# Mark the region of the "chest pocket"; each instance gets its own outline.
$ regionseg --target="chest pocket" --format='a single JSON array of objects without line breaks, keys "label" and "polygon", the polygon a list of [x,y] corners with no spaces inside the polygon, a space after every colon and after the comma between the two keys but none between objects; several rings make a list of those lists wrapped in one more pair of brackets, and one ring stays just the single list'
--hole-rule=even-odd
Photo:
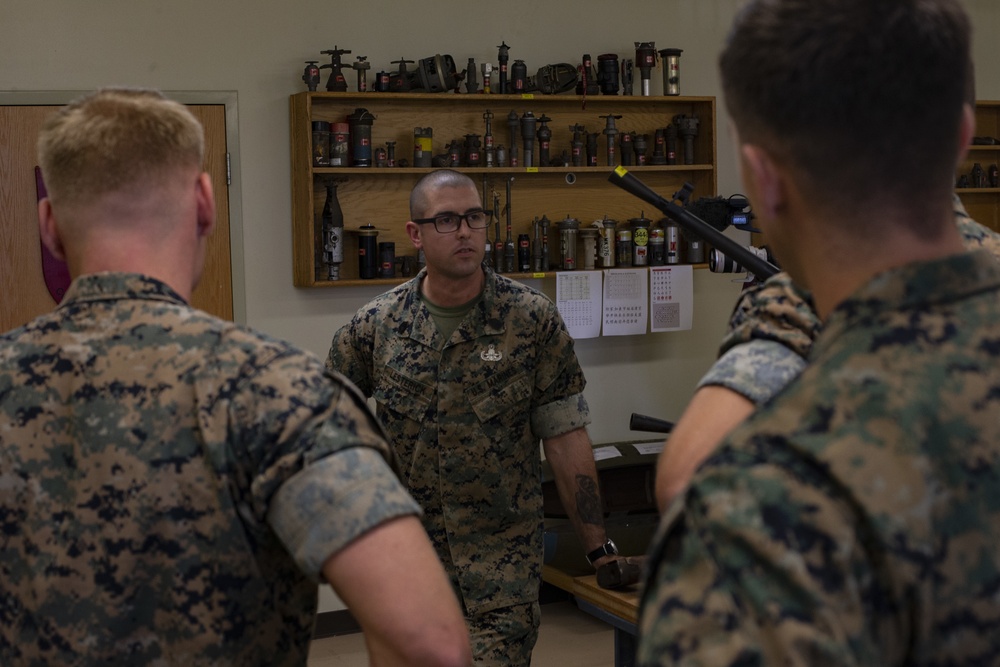
[{"label": "chest pocket", "polygon": [[378,383],[373,392],[373,397],[382,408],[398,414],[417,422],[421,422],[426,419],[428,409],[435,392],[433,387],[429,387],[405,375],[397,370],[387,366],[383,370],[379,377]]},{"label": "chest pocket", "polygon": [[530,399],[532,395],[532,384],[527,374],[519,368],[513,367],[506,372],[502,372],[470,387],[468,393],[471,406],[481,422],[488,422],[500,416],[505,422],[512,419],[523,420],[530,417]]}]

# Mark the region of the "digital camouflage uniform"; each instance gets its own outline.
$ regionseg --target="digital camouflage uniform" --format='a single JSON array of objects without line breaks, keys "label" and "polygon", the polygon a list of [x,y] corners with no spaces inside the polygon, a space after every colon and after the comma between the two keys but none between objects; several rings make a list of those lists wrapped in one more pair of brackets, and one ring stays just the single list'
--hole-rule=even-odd
[{"label": "digital camouflage uniform", "polygon": [[168,286],[151,278],[128,274],[96,274],[76,279],[58,309],[0,337],[0,665],[305,665],[315,615],[317,582],[323,561],[362,532],[388,518],[420,511],[389,468],[384,436],[359,395],[326,372],[321,359],[191,308]]},{"label": "digital camouflage uniform", "polygon": [[399,459],[405,484],[424,509],[424,524],[452,580],[471,626],[474,653],[479,661],[488,658],[477,638],[478,624],[498,610],[518,605],[527,610],[531,632],[520,651],[496,656],[497,664],[526,664],[536,635],[543,527],[539,439],[559,435],[589,424],[589,409],[582,394],[585,383],[572,340],[554,304],[539,292],[487,270],[482,297],[447,341],[440,333],[419,293],[425,272],[366,304],[334,337],[327,364],[353,380],[365,395],[376,397],[377,411]]},{"label": "digital camouflage uniform", "polygon": [[[983,251],[883,273],[833,311],[813,349],[807,343],[818,330],[781,285],[783,273],[756,294],[772,293],[773,299],[756,298],[756,306],[769,305],[771,317],[738,308],[728,345],[741,338],[773,341],[783,327],[794,354],[809,354],[809,366],[777,399],[761,407],[698,471],[688,492],[667,510],[650,552],[651,570],[640,609],[640,664],[743,665],[766,664],[996,664],[1000,657],[1000,506],[996,491],[1000,486],[1000,405],[1000,271],[994,257]],[[997,235],[957,215],[966,244],[998,251]]]},{"label": "digital camouflage uniform", "polygon": [[[719,351],[719,358],[702,379],[697,386],[716,385],[731,389],[757,404],[763,403],[799,374],[805,366],[813,342],[822,327],[808,294],[793,284],[787,273],[780,272],[758,285],[751,287],[743,292],[730,319],[728,330]],[[956,194],[953,200],[956,225],[968,249],[984,248],[1000,259],[1000,235],[972,220]]]}]

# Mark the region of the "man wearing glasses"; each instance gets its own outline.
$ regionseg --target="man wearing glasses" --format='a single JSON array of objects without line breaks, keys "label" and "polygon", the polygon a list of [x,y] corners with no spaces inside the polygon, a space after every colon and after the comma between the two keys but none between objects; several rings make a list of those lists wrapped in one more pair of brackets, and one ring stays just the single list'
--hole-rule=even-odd
[{"label": "man wearing glasses", "polygon": [[400,459],[403,479],[424,510],[424,524],[463,604],[477,665],[528,665],[539,622],[538,597],[542,551],[542,526],[539,439],[555,473],[557,489],[594,567],[613,559],[617,551],[605,533],[595,465],[587,430],[589,410],[583,394],[585,382],[571,338],[554,304],[545,295],[483,267],[488,221],[474,181],[459,172],[440,170],[423,177],[412,190],[406,230],[415,248],[424,250],[427,267],[410,281],[374,299],[335,335],[326,365],[348,376],[368,397],[375,396],[379,416]]}]

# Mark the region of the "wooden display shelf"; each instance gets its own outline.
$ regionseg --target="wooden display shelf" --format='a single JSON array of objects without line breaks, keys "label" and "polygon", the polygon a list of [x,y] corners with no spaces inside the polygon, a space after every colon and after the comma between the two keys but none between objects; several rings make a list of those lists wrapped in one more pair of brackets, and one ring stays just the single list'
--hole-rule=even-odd
[{"label": "wooden display shelf", "polygon": [[[694,184],[694,198],[717,194],[715,97],[675,97],[543,95],[519,95],[303,92],[290,96],[293,261],[294,285],[301,287],[339,287],[398,283],[404,279],[359,279],[357,264],[357,229],[370,223],[379,231],[377,242],[395,242],[397,256],[415,253],[405,233],[410,191],[418,179],[433,168],[397,167],[314,167],[312,161],[311,122],[317,120],[340,122],[360,107],[376,116],[372,128],[373,149],[395,141],[395,159],[413,161],[413,129],[433,128],[433,155],[443,154],[453,139],[463,140],[466,134],[485,134],[484,113],[491,110],[494,144],[509,147],[508,114],[530,111],[537,117],[549,116],[552,133],[550,156],[555,157],[570,149],[571,125],[583,125],[590,134],[603,132],[608,114],[623,116],[615,121],[618,131],[649,135],[648,155],[652,155],[654,130],[668,126],[676,115],[697,116],[699,124],[693,147],[693,164],[628,166],[652,189],[669,198],[687,182]],[[558,247],[556,223],[568,216],[579,220],[582,228],[606,215],[622,224],[641,215],[656,221],[663,216],[638,199],[608,182],[614,167],[607,164],[605,135],[598,136],[598,166],[525,167],[522,155],[519,167],[460,167],[456,170],[470,175],[480,189],[487,188],[486,208],[492,209],[493,191],[499,195],[501,208],[506,205],[507,180],[511,179],[512,236],[530,232],[533,218],[545,216],[550,220],[549,249]],[[328,281],[321,260],[321,214],[326,195],[326,180],[338,179],[337,191],[345,221],[345,257],[339,281]],[[501,214],[502,237],[506,240],[506,213]],[[678,159],[683,161],[683,139],[678,139]],[[493,241],[496,231],[491,224],[487,236]],[[534,274],[510,274],[528,278]]]}]

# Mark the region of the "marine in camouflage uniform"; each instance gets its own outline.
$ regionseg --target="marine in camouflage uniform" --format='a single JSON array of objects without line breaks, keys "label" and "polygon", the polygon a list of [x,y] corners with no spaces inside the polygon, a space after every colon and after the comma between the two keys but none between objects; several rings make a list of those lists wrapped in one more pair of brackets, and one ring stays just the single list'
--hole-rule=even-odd
[{"label": "marine in camouflage uniform", "polygon": [[[442,336],[420,292],[426,269],[411,280],[375,298],[335,335],[326,365],[348,376],[366,396],[375,397],[378,415],[400,460],[403,481],[423,508],[425,526],[454,584],[469,620],[476,659],[497,664],[527,665],[537,632],[543,524],[539,440],[588,425],[590,412],[582,393],[586,382],[574,351],[573,342],[554,304],[541,293],[486,269],[482,296],[449,337]],[[480,641],[479,634],[523,634],[522,641],[489,646]],[[512,623],[523,628],[490,628],[497,623]],[[513,607],[521,611],[497,616],[494,612]]]},{"label": "marine in camouflage uniform", "polygon": [[[726,335],[720,347],[719,358],[699,383],[698,387],[714,385],[728,388],[758,404],[762,404],[796,377],[806,365],[812,344],[821,329],[821,323],[806,291],[793,284],[787,272],[779,272],[762,283],[749,288],[742,293],[731,316]],[[955,223],[967,248],[972,249],[983,248],[1000,260],[1000,234],[972,220],[956,194],[953,198]]]},{"label": "marine in camouflage uniform", "polygon": [[701,468],[683,502],[673,503],[654,539],[649,561],[657,564],[642,602],[640,664],[994,664],[1000,657],[1000,609],[994,600],[1000,575],[1000,515],[996,503],[1000,397],[1000,272],[993,256],[983,251],[930,264],[912,266],[884,275],[833,311],[813,349],[808,367],[776,400],[758,409]]},{"label": "marine in camouflage uniform", "polygon": [[[995,664],[1000,658],[1000,608],[995,597],[1000,574],[1000,512],[994,499],[1000,480],[997,409],[1000,398],[1000,314],[996,306],[1000,289],[995,236],[967,220],[963,210],[957,218],[965,244],[990,247],[961,255],[949,247],[936,258],[908,262],[877,273],[845,299],[835,303],[822,322],[784,276],[770,280],[740,304],[724,351],[745,350],[758,340],[805,369],[791,371],[760,393],[752,386],[743,394],[764,404],[706,461],[682,499],[669,506],[650,552],[652,566],[640,612],[640,664],[743,665],[772,664]],[[757,2],[742,16],[764,15],[757,23],[784,37],[790,20],[827,35],[822,19],[811,23],[801,2]],[[741,391],[768,356],[744,356],[746,373],[719,374],[719,384]],[[962,11],[947,1],[887,12],[921,11],[949,22]],[[857,15],[879,6],[853,1],[830,24],[859,24]],[[962,43],[960,27],[934,46]],[[804,249],[789,242],[787,219],[779,221],[788,249]],[[747,35],[739,20],[731,35]],[[950,59],[960,61],[968,40]],[[854,81],[841,67],[837,80]],[[833,3],[825,3],[817,11],[830,12]]]},{"label": "marine in camouflage uniform", "polygon": [[387,463],[391,458],[382,433],[358,393],[326,371],[321,361],[286,344],[193,309],[165,283],[140,275],[108,273],[77,277],[58,309],[0,338],[0,665],[160,664],[165,665],[305,665],[316,611],[316,587],[324,561],[360,534],[391,517],[420,512]]}]

